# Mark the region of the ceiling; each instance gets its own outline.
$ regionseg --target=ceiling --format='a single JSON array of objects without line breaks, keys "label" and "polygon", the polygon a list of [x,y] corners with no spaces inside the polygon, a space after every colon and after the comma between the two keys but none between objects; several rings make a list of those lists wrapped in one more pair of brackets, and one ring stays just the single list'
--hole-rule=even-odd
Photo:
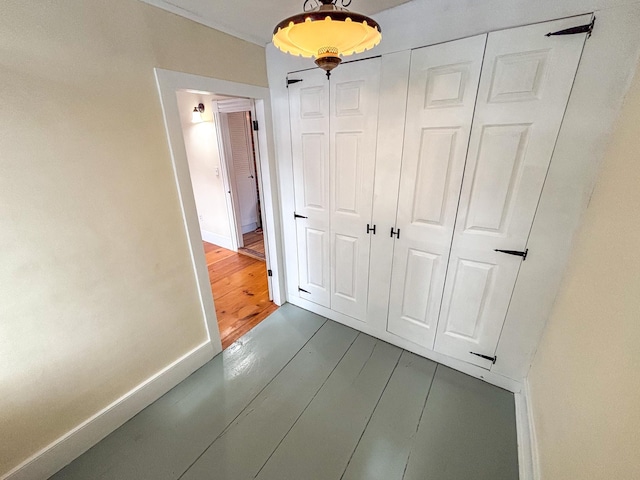
[{"label": "ceiling", "polygon": [[[304,0],[274,0],[268,1],[246,0],[141,0],[146,3],[151,4],[208,26],[251,42],[263,46],[270,42],[274,26],[283,19],[302,11]],[[409,0],[354,0],[348,9],[356,12],[371,15],[407,2]]]}]

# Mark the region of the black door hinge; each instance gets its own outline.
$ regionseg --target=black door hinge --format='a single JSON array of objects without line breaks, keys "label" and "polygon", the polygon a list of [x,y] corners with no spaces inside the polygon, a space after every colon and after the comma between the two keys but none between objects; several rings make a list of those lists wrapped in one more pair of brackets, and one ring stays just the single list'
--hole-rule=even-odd
[{"label": "black door hinge", "polygon": [[271,277],[273,276],[273,273],[271,269],[269,269],[268,271],[267,269],[268,276]]},{"label": "black door hinge", "polygon": [[298,289],[300,292],[304,292],[305,293],[310,294],[310,292],[306,290],[301,288],[300,286]]},{"label": "black door hinge", "polygon": [[472,352],[468,352],[471,354],[492,362],[492,364],[495,364],[497,360],[497,358],[496,356],[492,357],[485,355],[477,353]]},{"label": "black door hinge", "polygon": [[400,230],[399,228],[396,232],[392,226],[390,232],[390,236],[392,239],[395,235],[398,240],[400,237]]},{"label": "black door hinge", "polygon": [[287,89],[289,86],[289,85],[301,82],[304,80],[302,79],[291,79],[287,78],[286,81]]},{"label": "black door hinge", "polygon": [[254,131],[258,131],[259,129],[259,125],[257,120],[254,120],[253,123],[253,129]]},{"label": "black door hinge", "polygon": [[510,255],[518,256],[522,257],[522,260],[525,261],[527,257],[528,253],[528,248],[524,251],[506,250],[496,249],[493,251],[503,253]]},{"label": "black door hinge", "polygon": [[591,37],[594,27],[596,18],[594,17],[590,24],[580,25],[582,26],[573,27],[554,32],[550,32],[546,34],[547,37],[554,36],[560,36],[577,34],[588,33],[587,38]]},{"label": "black door hinge", "polygon": [[367,228],[366,232],[367,234],[372,233],[375,235],[376,233],[376,225],[373,225],[373,227],[370,227],[370,224],[367,224]]},{"label": "black door hinge", "polygon": [[300,215],[294,212],[294,219],[298,219],[299,218],[303,219],[307,219],[308,217]]}]

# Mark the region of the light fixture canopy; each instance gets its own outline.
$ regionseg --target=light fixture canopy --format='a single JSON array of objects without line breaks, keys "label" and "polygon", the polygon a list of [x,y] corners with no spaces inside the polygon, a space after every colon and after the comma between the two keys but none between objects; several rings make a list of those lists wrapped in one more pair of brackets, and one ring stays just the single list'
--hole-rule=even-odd
[{"label": "light fixture canopy", "polygon": [[192,122],[195,123],[199,123],[203,121],[203,119],[202,115],[205,111],[205,107],[203,103],[199,103],[194,109],[192,113]]},{"label": "light fixture canopy", "polygon": [[[348,11],[346,7],[350,5],[351,0],[341,0],[343,7],[336,6],[337,0],[306,0],[303,7],[304,12],[288,18],[282,21],[275,27],[273,35],[273,44],[282,51],[293,55],[307,57],[316,57],[315,63],[330,75],[331,70],[340,64],[342,60],[341,56],[346,56],[362,52],[372,48],[379,44],[381,40],[381,30],[379,24],[372,19],[364,15]],[[316,6],[311,8],[314,2]]]}]

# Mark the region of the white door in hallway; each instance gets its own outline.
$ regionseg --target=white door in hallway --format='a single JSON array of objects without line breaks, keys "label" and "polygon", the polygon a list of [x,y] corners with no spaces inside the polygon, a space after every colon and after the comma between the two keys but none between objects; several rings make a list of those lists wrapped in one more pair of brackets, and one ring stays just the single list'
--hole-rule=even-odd
[{"label": "white door in hallway", "polygon": [[330,215],[329,192],[329,83],[320,68],[297,73],[291,77],[301,81],[289,85],[289,95],[295,202],[295,206],[298,258],[299,292],[301,297],[326,307],[330,307]]},{"label": "white door in hallway", "polygon": [[332,72],[330,86],[330,200],[331,212],[330,224],[331,238],[331,309],[365,322],[369,281],[369,257],[372,232],[366,227],[371,224],[377,135],[378,109],[381,64],[380,57],[370,60],[347,63]]},{"label": "white door in hallway", "polygon": [[[485,358],[494,356],[515,283],[523,257],[498,251],[524,252],[573,83],[587,34],[546,37],[546,33],[588,23],[591,16],[583,16],[492,33],[488,37],[486,50],[450,258],[435,347],[437,351],[489,369],[493,361]],[[535,261],[536,252],[532,252],[530,261]]]},{"label": "white door in hallway", "polygon": [[226,113],[230,148],[231,152],[233,173],[238,199],[240,218],[240,224],[243,234],[255,230],[258,224],[258,201],[252,139],[252,132],[250,126],[249,111]]},{"label": "white door in hallway", "polygon": [[[401,177],[395,231],[399,231],[399,238],[395,241],[387,331],[431,349],[434,341],[459,197],[486,39],[486,34],[449,43],[418,49],[412,52]],[[386,229],[381,234],[390,235],[390,230]]]}]

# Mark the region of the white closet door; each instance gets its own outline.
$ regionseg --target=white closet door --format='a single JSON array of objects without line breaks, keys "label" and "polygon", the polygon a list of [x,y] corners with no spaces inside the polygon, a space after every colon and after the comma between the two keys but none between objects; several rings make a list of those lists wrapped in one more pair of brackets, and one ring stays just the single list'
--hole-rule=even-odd
[{"label": "white closet door", "polygon": [[[442,296],[472,120],[486,39],[486,34],[475,37],[419,49],[412,52],[400,189],[395,229],[400,229],[400,237],[395,243],[387,331],[426,347],[432,349]],[[390,225],[381,226],[380,234],[390,235]]]},{"label": "white closet door", "polygon": [[590,15],[497,32],[489,34],[455,230],[435,348],[439,351],[489,369],[493,363],[472,353],[493,357],[505,318],[522,259],[496,250],[525,251],[527,241],[570,93],[585,40],[587,34],[551,37],[544,36],[549,32],[589,23]]},{"label": "white closet door", "polygon": [[303,218],[296,219],[300,297],[326,307],[330,307],[330,241],[329,168],[329,83],[320,68],[308,71],[296,73],[295,78],[303,81],[289,85],[289,96],[295,197],[295,213]]},{"label": "white closet door", "polygon": [[377,135],[378,102],[380,83],[381,59],[377,58],[342,65],[331,74],[330,91],[330,144],[331,268],[331,309],[362,321],[366,320],[371,234],[367,232],[367,224],[371,224]]},{"label": "white closet door", "polygon": [[252,133],[249,126],[248,112],[234,112],[226,114],[233,169],[233,173],[238,199],[242,232],[246,233],[255,229],[258,223],[257,208],[257,191],[255,175],[252,139]]}]

